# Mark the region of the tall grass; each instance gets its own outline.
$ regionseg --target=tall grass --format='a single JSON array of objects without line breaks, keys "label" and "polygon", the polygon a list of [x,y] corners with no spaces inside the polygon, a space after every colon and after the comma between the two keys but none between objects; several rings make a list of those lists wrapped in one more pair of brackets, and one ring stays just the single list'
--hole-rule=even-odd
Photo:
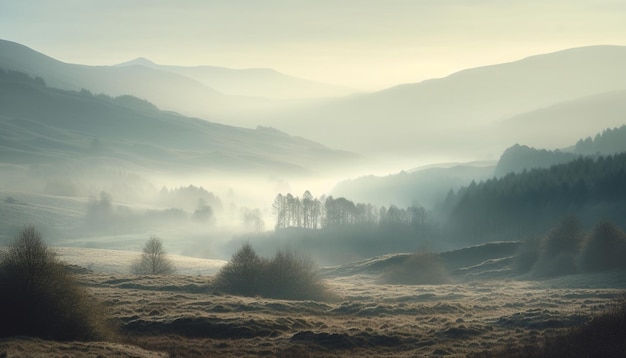
[{"label": "tall grass", "polygon": [[511,347],[494,351],[477,353],[469,356],[476,358],[502,358],[506,357],[519,358],[560,358],[593,357],[624,357],[626,353],[626,293],[621,302],[617,303],[603,314],[594,318],[589,322],[581,326],[572,328],[568,333],[546,338],[545,341],[520,347]]}]

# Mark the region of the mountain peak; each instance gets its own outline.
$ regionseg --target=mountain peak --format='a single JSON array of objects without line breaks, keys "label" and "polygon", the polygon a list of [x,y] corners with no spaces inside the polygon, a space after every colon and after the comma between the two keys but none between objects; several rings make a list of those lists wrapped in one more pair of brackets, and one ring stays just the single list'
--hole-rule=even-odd
[{"label": "mountain peak", "polygon": [[139,57],[132,60],[115,65],[118,66],[140,66],[151,67],[156,65],[157,64],[148,59],[144,57]]}]

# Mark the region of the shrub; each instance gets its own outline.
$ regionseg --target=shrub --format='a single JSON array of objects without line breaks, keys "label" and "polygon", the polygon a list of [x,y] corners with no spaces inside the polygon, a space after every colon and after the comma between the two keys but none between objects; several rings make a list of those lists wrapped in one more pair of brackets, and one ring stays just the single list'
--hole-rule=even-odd
[{"label": "shrub", "polygon": [[513,258],[512,267],[514,271],[519,274],[524,274],[529,272],[533,267],[537,261],[539,257],[540,253],[541,238],[537,236],[535,237],[531,237],[521,242],[519,247]]},{"label": "shrub", "polygon": [[264,296],[288,299],[323,299],[326,294],[326,290],[321,281],[319,274],[319,268],[310,255],[294,251],[286,250],[279,250],[263,269],[261,292]]},{"label": "shrub", "polygon": [[266,297],[285,299],[327,299],[332,296],[324,285],[319,275],[318,266],[310,256],[295,251],[279,250],[272,259],[265,259],[258,256],[250,244],[246,243],[234,254],[232,258],[218,273],[215,280],[215,288],[228,293],[249,296],[259,295]]},{"label": "shrub", "polygon": [[143,252],[139,259],[132,264],[131,270],[134,274],[157,275],[165,275],[174,273],[175,269],[171,261],[167,258],[161,239],[155,236],[151,236],[144,246]]},{"label": "shrub", "polygon": [[585,236],[585,231],[581,222],[575,216],[568,216],[559,223],[556,227],[551,230],[541,243],[539,256],[532,270],[533,275],[542,277],[563,275],[577,273],[578,269],[576,262],[576,258],[582,242]]},{"label": "shrub", "polygon": [[605,221],[597,224],[590,235],[584,240],[579,256],[579,264],[582,270],[587,271],[600,271],[626,267],[626,234],[619,229],[615,224]]},{"label": "shrub", "polygon": [[0,327],[0,336],[4,337],[18,335],[32,336],[47,339],[70,340],[88,340],[109,338],[113,335],[111,327],[107,322],[102,308],[80,286],[74,277],[46,245],[35,227],[29,226],[24,228],[0,259],[0,316],[2,320]]},{"label": "shrub", "polygon": [[265,264],[258,256],[249,243],[245,243],[233,256],[229,262],[218,272],[215,281],[216,288],[234,294],[248,296],[254,296],[260,292],[260,275]]},{"label": "shrub", "polygon": [[403,261],[398,264],[387,267],[383,272],[379,280],[381,283],[394,284],[421,285],[434,284],[442,284],[450,282],[450,278],[445,266],[444,262],[440,255],[434,253],[423,252],[416,253],[406,257]]}]

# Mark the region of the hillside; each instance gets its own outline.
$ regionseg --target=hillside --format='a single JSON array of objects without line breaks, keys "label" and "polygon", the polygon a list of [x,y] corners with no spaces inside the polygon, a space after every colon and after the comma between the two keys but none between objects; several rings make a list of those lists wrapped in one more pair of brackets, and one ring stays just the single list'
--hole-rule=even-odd
[{"label": "hillside", "polygon": [[515,144],[503,152],[494,171],[494,176],[501,177],[509,173],[521,172],[525,170],[540,168],[547,168],[553,165],[565,163],[575,160],[578,156],[573,153],[559,150],[553,151],[542,149],[538,149],[523,145]]},{"label": "hillside", "polygon": [[589,137],[579,140],[572,149],[574,153],[585,155],[596,154],[602,154],[606,155],[615,153],[626,152],[626,125],[619,126],[621,127],[610,129],[606,129],[600,133],[596,134],[593,138]]},{"label": "hillside", "polygon": [[[578,98],[558,103],[512,117],[501,121],[493,127],[494,133],[514,133],[511,143],[517,142],[525,145],[543,148],[567,148],[581,138],[586,138],[591,133],[598,133],[608,128],[618,127],[626,124],[626,90],[605,92]],[[602,150],[603,155],[611,153]],[[594,153],[580,153],[584,154],[596,154]]]},{"label": "hillside", "polygon": [[[262,98],[228,95],[223,94],[203,82],[202,76],[198,75],[198,79],[174,72],[148,66],[90,66],[62,62],[20,44],[0,39],[0,68],[26,73],[31,76],[43,78],[50,87],[75,91],[86,89],[95,93],[101,93],[111,96],[132,95],[149,101],[164,109],[177,111],[186,115],[197,116],[214,121],[218,119],[222,122],[233,124],[243,124],[247,127],[256,127],[259,122],[255,120],[240,121],[241,116],[248,118],[251,113],[268,110],[282,104]],[[258,86],[264,86],[259,81]]]},{"label": "hillside", "polygon": [[332,189],[331,194],[338,197],[344,197],[361,202],[369,203],[380,206],[393,204],[403,206],[418,204],[430,208],[439,205],[447,193],[452,189],[456,190],[469,183],[473,180],[483,180],[492,177],[494,172],[494,163],[460,163],[448,166],[420,168],[410,172],[405,172],[384,176],[366,176],[340,182]]},{"label": "hillside", "polygon": [[304,99],[343,96],[351,94],[353,91],[349,89],[301,79],[286,75],[271,69],[261,68],[235,69],[213,66],[178,66],[157,64],[145,58],[139,58],[115,66],[117,67],[138,66],[179,74],[199,82],[224,94],[231,95],[277,99]]},{"label": "hillside", "polygon": [[571,162],[540,169],[535,169],[518,173],[511,173],[501,178],[495,178],[479,183],[473,182],[446,199],[445,210],[447,236],[456,241],[466,243],[518,239],[524,237],[532,237],[545,231],[566,215],[576,215],[587,225],[603,220],[610,220],[623,227],[626,223],[624,219],[626,212],[626,192],[623,187],[626,180],[626,153],[607,156],[593,157],[581,157]]},{"label": "hillside", "polygon": [[247,129],[213,123],[159,110],[148,102],[127,96],[114,98],[101,95],[94,95],[87,91],[78,92],[55,89],[46,86],[41,79],[33,80],[24,75],[1,71],[0,76],[0,124],[1,130],[0,161],[13,164],[58,163],[70,161],[84,161],[135,166],[162,170],[175,169],[182,173],[194,171],[215,171],[256,173],[295,174],[309,173],[339,165],[355,158],[352,154],[333,150],[316,143],[267,128]]},{"label": "hillside", "polygon": [[[341,99],[309,107],[302,111],[294,111],[268,119],[268,123],[295,134],[307,133],[310,138],[324,139],[324,143],[366,153],[388,152],[398,156],[407,156],[407,152],[424,157],[467,154],[468,151],[485,155],[499,152],[512,143],[519,142],[544,147],[554,146],[554,136],[540,135],[543,127],[551,129],[563,123],[561,118],[555,118],[556,124],[552,125],[548,119],[531,124],[520,120],[515,122],[528,128],[520,132],[506,130],[514,127],[501,126],[499,122],[511,117],[564,102],[626,89],[626,47],[614,46],[591,46],[534,56],[514,62],[464,70],[444,78],[428,80],[420,83],[400,85],[381,92]],[[568,121],[569,129],[592,123],[595,132],[615,125],[613,116],[605,118],[598,113],[612,112],[608,110],[603,112],[583,111]],[[589,127],[584,127],[586,132],[559,132],[559,142],[572,143],[590,131]],[[359,135],[346,138],[345,134],[357,131]]]},{"label": "hillside", "polygon": [[[565,163],[572,161],[581,156],[590,156],[594,157],[602,155],[611,155],[626,152],[626,125],[621,125],[620,127],[604,129],[601,133],[597,133],[593,138],[589,136],[577,141],[575,145],[571,145],[560,150],[553,150],[539,149],[523,145],[516,144],[504,151],[498,162],[494,172],[496,176],[503,176],[509,173],[539,168],[548,168],[553,165]],[[620,116],[622,112],[616,110],[615,117]]]}]

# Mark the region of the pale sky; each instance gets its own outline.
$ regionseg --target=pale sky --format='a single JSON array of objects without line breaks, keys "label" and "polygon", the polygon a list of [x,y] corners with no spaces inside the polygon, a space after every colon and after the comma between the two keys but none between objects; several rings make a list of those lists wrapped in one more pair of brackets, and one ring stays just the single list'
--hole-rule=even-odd
[{"label": "pale sky", "polygon": [[95,65],[111,65],[142,56],[161,64],[184,65],[210,65],[234,68],[267,67],[298,77],[367,90],[380,89],[398,84],[439,77],[467,68],[516,60],[531,55],[575,47],[600,44],[626,45],[626,0],[305,0],[56,0],[0,0],[0,38],[20,43],[65,62]]}]

